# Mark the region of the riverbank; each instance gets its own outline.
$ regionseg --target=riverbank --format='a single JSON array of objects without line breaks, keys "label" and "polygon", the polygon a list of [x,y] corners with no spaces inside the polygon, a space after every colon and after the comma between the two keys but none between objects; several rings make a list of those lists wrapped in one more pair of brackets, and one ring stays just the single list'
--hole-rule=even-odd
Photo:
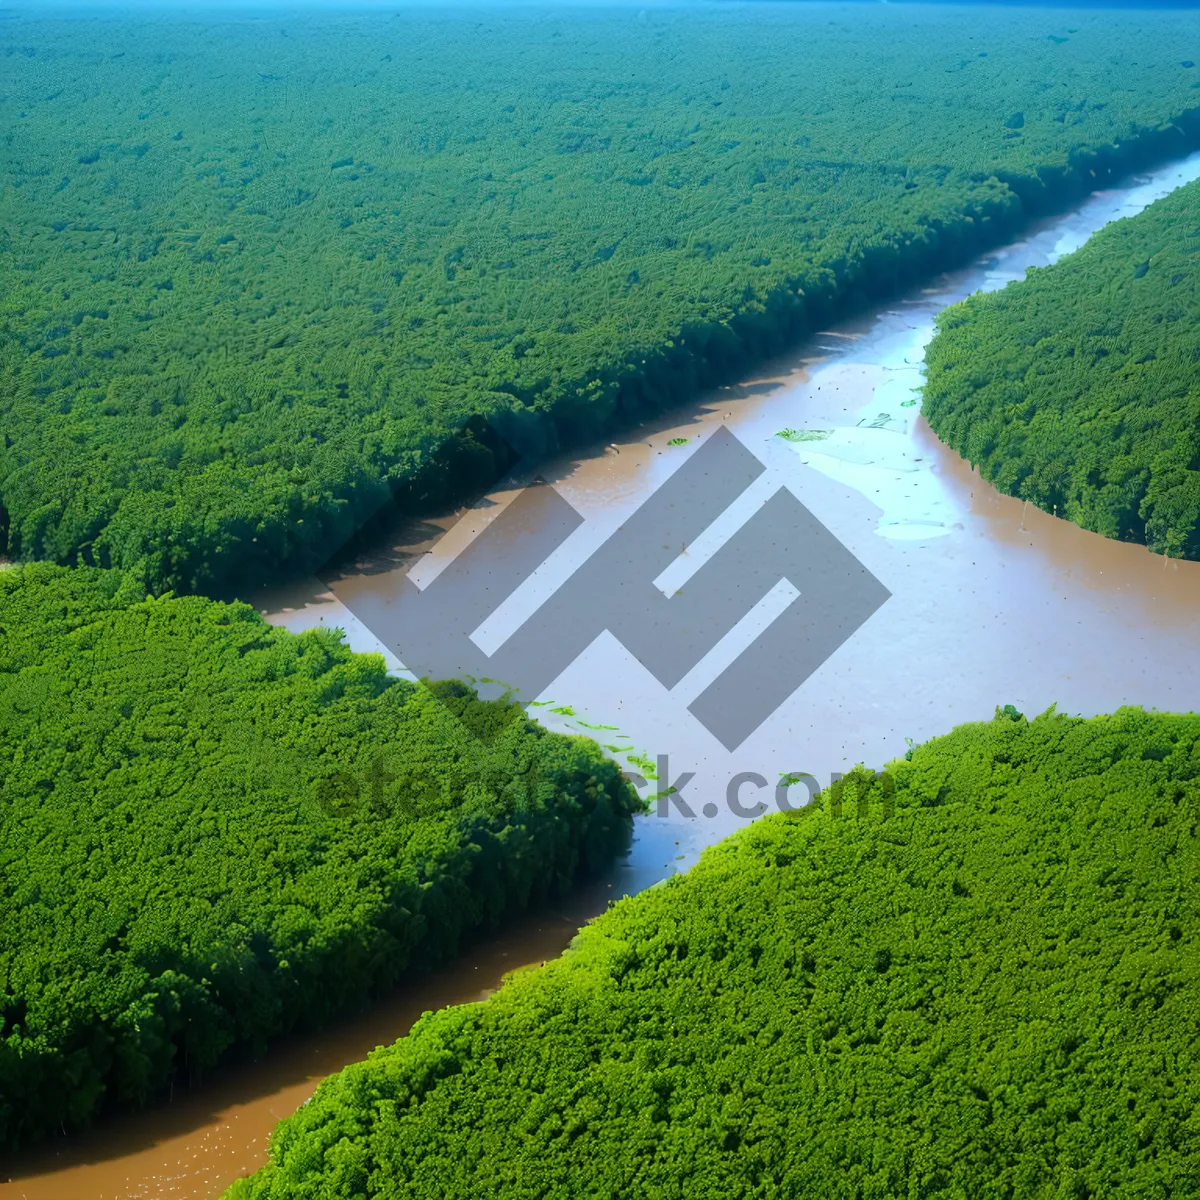
[{"label": "riverbank", "polygon": [[57,1132],[80,1132],[104,1114],[160,1102],[225,1059],[262,1054],[282,1034],[322,1027],[415,971],[452,960],[463,936],[494,928],[515,912],[552,902],[611,863],[627,845],[638,798],[593,741],[548,734],[512,703],[482,703],[461,683],[433,690],[388,677],[379,658],[355,655],[331,631],[295,635],[268,624],[248,607],[195,598],[148,597],[141,579],[123,572],[26,564],[0,574],[4,645],[0,676],[0,972],[0,1149],[8,1156]]},{"label": "riverbank", "polygon": [[625,901],[587,928],[562,958],[510,981],[489,1001],[429,1014],[406,1037],[326,1081],[311,1101],[275,1131],[268,1167],[230,1189],[227,1200],[361,1200],[365,1197],[477,1200],[656,1195],[674,1200],[823,1200],[830,1196],[1089,1195],[1134,1200],[1151,1194],[1194,1194],[1200,1183],[1200,1148],[1193,1134],[1200,1097],[1200,972],[1199,716],[1125,710],[1086,721],[1053,714],[1029,721],[1015,711],[950,731],[889,766],[890,791],[864,771],[847,779],[837,803],[829,796],[796,813],[770,816],[706,852],[691,873]]},{"label": "riverbank", "polygon": [[178,1088],[168,1104],[108,1120],[88,1133],[24,1156],[0,1173],[0,1196],[7,1200],[62,1200],[68,1196],[92,1200],[207,1200],[221,1194],[233,1179],[264,1164],[268,1137],[277,1122],[309,1099],[322,1079],[405,1032],[423,1013],[457,1003],[485,999],[499,987],[507,973],[523,965],[540,963],[561,953],[583,923],[602,912],[614,890],[605,882],[580,888],[566,906],[518,917],[484,939],[473,941],[458,961],[431,974],[415,978],[362,1013],[350,1013],[323,1033],[281,1040],[263,1060],[217,1068],[200,1088]]},{"label": "riverbank", "polygon": [[1200,560],[1200,301],[1200,237],[1196,230],[1200,181],[1191,182],[1129,219],[1106,227],[1073,255],[993,295],[978,294],[938,315],[938,332],[928,348],[929,371],[922,408],[933,430],[998,488],[1107,537],[1142,543],[1156,554]]},{"label": "riverbank", "polygon": [[[849,22],[811,5],[696,6],[639,12],[591,7],[567,20],[529,8],[489,11],[487,37],[464,12],[299,13],[264,43],[258,21],[113,16],[85,22],[11,16],[13,133],[4,171],[15,257],[0,359],[0,549],[25,558],[148,570],[154,588],[208,593],[318,568],[379,510],[422,512],[478,494],[519,454],[538,459],[633,426],[734,378],[833,320],[1001,242],[1030,220],[1125,172],[1200,143],[1193,25],[1170,13],[858,8]],[[56,62],[64,87],[46,95],[44,62]]]},{"label": "riverbank", "polygon": [[[1093,232],[1200,174],[1200,155],[1095,195],[1071,214],[1034,224],[1021,239],[878,310],[823,330],[803,351],[627,437],[517,473],[476,506],[430,521],[400,522],[363,554],[305,585],[244,594],[248,601],[288,628],[342,626],[352,645],[384,653],[394,671],[401,660],[355,616],[387,602],[407,574],[424,587],[530,483],[542,475],[585,520],[528,584],[476,631],[481,644],[495,646],[635,512],[707,437],[724,425],[765,464],[766,472],[699,543],[669,571],[676,588],[780,486],[792,491],[892,593],[892,598],[736,753],[725,752],[699,727],[686,706],[778,612],[789,596],[770,598],[669,693],[614,639],[603,635],[540,696],[539,721],[556,729],[600,733],[628,769],[666,753],[670,775],[692,774],[684,799],[698,819],[689,821],[671,801],[663,824],[678,829],[692,863],[697,849],[738,827],[725,795],[728,781],[749,770],[773,780],[796,771],[813,771],[821,781],[857,762],[879,763],[903,754],[908,742],[989,713],[999,697],[1035,713],[1056,702],[1072,713],[1110,711],[1124,704],[1200,708],[1195,678],[1179,655],[1180,641],[1196,637],[1200,565],[1158,559],[1136,545],[1114,543],[998,495],[928,431],[920,417],[923,348],[933,335],[935,313],[978,289],[995,289],[1083,243]],[[777,436],[787,430],[838,432],[835,438],[805,442]],[[1096,663],[1093,647],[1110,646],[1107,659]]]},{"label": "riverbank", "polygon": [[[824,331],[798,352],[607,448],[542,464],[547,477],[586,518],[582,540],[554,567],[559,578],[623,521],[705,436],[725,424],[768,465],[764,488],[730,513],[735,525],[773,485],[787,486],[887,584],[894,598],[735,756],[699,736],[684,693],[665,693],[619,645],[604,639],[561,677],[543,699],[569,701],[577,717],[535,709],[550,728],[587,732],[579,723],[618,725],[635,751],[653,759],[664,752],[672,776],[695,773],[682,795],[697,815],[689,821],[676,807],[639,821],[632,852],[612,881],[619,896],[690,867],[701,850],[745,824],[727,805],[727,783],[738,772],[812,771],[821,782],[860,761],[880,765],[958,723],[987,718],[1001,701],[1035,714],[1057,701],[1061,711],[1091,714],[1130,704],[1200,710],[1196,673],[1198,565],[1156,559],[1138,546],[1113,543],[997,494],[914,418],[903,438],[934,497],[950,506],[943,533],[910,541],[881,536],[885,508],[874,501],[879,481],[856,488],[809,465],[778,433],[785,428],[856,428],[889,378],[912,369],[914,339],[939,309],[981,286],[999,285],[1122,213],[1140,184],[1132,184],[1094,197],[1077,214],[1030,229],[1022,241],[878,310]],[[139,1118],[80,1152],[66,1186],[45,1159],[0,1187],[1,1200],[58,1200],[62,1195],[167,1196],[211,1200],[218,1188],[260,1163],[261,1137],[290,1101],[265,1097],[252,1127],[207,1112],[201,1092],[196,1126],[188,1133],[162,1133],[161,1155],[141,1139]],[[272,620],[295,628],[343,625],[353,648],[387,652],[353,618],[337,596],[345,587],[389,590],[388,573],[430,544],[441,526],[426,522],[394,529],[354,568],[279,590],[245,595]],[[494,492],[443,540],[423,567],[426,577],[512,499],[511,490]],[[177,1168],[219,1144],[222,1151],[210,1183],[189,1191]],[[365,1039],[388,1044],[407,1030],[407,1017],[390,1026],[382,1017]],[[361,1044],[324,1060],[330,1070],[362,1056]],[[257,1103],[256,1070],[247,1069],[244,1102]],[[471,984],[435,1003],[479,998]],[[1174,186],[1177,177],[1164,170],[1150,189]],[[712,663],[690,685],[697,690],[715,671]],[[919,369],[905,379],[919,387]]]},{"label": "riverbank", "polygon": [[461,468],[490,459],[494,468],[493,487],[515,468],[572,454],[594,454],[596,441],[626,440],[633,429],[691,405],[706,391],[727,387],[759,365],[795,354],[793,348],[830,326],[851,323],[879,303],[895,299],[930,276],[954,273],[1036,223],[1068,212],[1088,196],[1139,171],[1163,167],[1180,153],[1200,148],[1200,106],[1189,108],[1165,126],[1141,129],[1119,144],[1070,150],[1065,165],[1039,167],[1033,177],[1011,172],[995,172],[1015,203],[998,203],[929,223],[934,233],[923,255],[891,243],[853,263],[838,262],[818,279],[790,279],[719,322],[693,321],[673,332],[666,346],[633,344],[620,359],[557,386],[567,395],[588,395],[594,407],[585,413],[576,405],[499,408],[467,419],[411,480],[402,483],[322,569],[337,569],[407,518],[423,518],[477,500],[483,476]]},{"label": "riverbank", "polygon": [[[671,781],[693,774],[680,797],[696,815],[690,819],[670,800],[663,814],[639,820],[630,861],[668,877],[694,865],[703,849],[745,825],[728,803],[728,781],[748,770],[774,781],[788,772],[811,771],[821,785],[856,762],[880,765],[956,723],[986,718],[1001,700],[1031,714],[1050,708],[1089,715],[1128,705],[1200,711],[1200,691],[1193,665],[1200,648],[1200,565],[1156,558],[1139,546],[1112,542],[996,492],[932,434],[919,416],[920,363],[937,310],[980,288],[997,288],[1081,245],[1091,233],[1194,177],[1200,156],[1186,162],[1095,195],[1071,215],[1033,225],[1020,240],[881,309],[822,331],[799,353],[617,442],[543,464],[541,472],[586,519],[578,542],[549,563],[547,588],[566,575],[648,498],[697,443],[726,425],[768,465],[768,477],[722,524],[735,528],[777,485],[792,489],[893,592],[893,598],[738,754],[726,754],[697,728],[686,703],[737,650],[729,645],[680,692],[665,693],[613,639],[602,638],[539,699],[570,702],[571,717],[549,703],[536,710],[542,722],[564,731],[616,725],[600,736],[651,761],[665,754]],[[342,626],[353,644],[387,653],[394,670],[401,663],[354,618],[362,592],[384,599],[404,571],[426,583],[530,483],[531,471],[473,508],[430,522],[400,523],[356,562],[309,584],[260,594],[252,601],[288,627]],[[884,410],[907,424],[883,431],[895,444],[874,463],[811,455],[823,445],[778,438],[785,428],[862,430]],[[492,642],[529,613],[533,595],[489,632]],[[734,640],[742,646],[773,614],[766,610]],[[740,803],[751,807],[762,795],[747,786]],[[892,470],[896,454],[910,470]]]}]

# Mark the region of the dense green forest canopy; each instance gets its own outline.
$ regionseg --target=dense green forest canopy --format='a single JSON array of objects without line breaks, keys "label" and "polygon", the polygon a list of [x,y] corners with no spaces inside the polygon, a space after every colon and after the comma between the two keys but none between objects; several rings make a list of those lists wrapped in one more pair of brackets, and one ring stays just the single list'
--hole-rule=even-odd
[{"label": "dense green forest canopy", "polygon": [[2,153],[0,165],[0,553],[123,568],[146,561],[152,583],[191,591],[288,568],[313,569],[385,501],[427,507],[490,479],[505,450],[469,420],[482,418],[517,450],[532,453],[661,407],[827,319],[831,304],[889,290],[1017,227],[1025,214],[1141,158],[1173,154],[1200,139],[1200,31],[1186,14],[764,5],[723,8],[508,10],[187,18],[0,19]]},{"label": "dense green forest canopy", "polygon": [[433,691],[386,676],[381,656],[353,655],[332,631],[293,634],[270,626],[248,607],[197,598],[149,597],[133,577],[112,571],[36,564],[0,570],[0,1149],[11,1148],[47,1131],[81,1126],[104,1104],[142,1101],[174,1075],[186,1080],[234,1045],[258,1048],[271,1035],[324,1018],[417,967],[453,956],[463,933],[564,888],[577,874],[608,862],[626,840],[638,798],[594,742],[547,733],[504,702],[482,702],[460,684]]},{"label": "dense green forest canopy", "polygon": [[513,976],[491,1000],[426,1015],[407,1037],[323,1082],[312,1101],[276,1128],[268,1166],[230,1191],[229,1200],[341,1200],[387,1197],[721,1200],[850,1197],[1096,1197],[1156,1200],[1200,1192],[1200,718],[1128,710],[1088,720],[1050,714],[963,726],[890,766],[897,787],[890,807],[864,771],[806,811],[768,816],[706,853],[695,868],[612,908],[583,932],[562,959]]},{"label": "dense green forest canopy", "polygon": [[1107,226],[1078,251],[995,293],[977,294],[938,316],[938,333],[927,352],[928,375],[923,411],[933,429],[999,488],[1111,538],[1143,542],[1157,553],[1200,559],[1200,183],[1188,184],[1134,216]]}]

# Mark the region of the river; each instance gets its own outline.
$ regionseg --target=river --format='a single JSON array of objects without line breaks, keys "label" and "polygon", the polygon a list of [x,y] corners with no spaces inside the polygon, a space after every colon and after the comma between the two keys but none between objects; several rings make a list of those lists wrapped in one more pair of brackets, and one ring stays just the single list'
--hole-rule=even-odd
[{"label": "river", "polygon": [[[728,751],[688,712],[688,705],[792,599],[778,587],[669,692],[611,635],[604,633],[542,694],[537,717],[552,728],[588,734],[616,747],[623,765],[665,758],[668,777],[644,784],[647,792],[682,784],[655,812],[638,820],[630,855],[560,910],[528,916],[470,950],[456,966],[406,986],[365,1013],[320,1034],[290,1039],[259,1063],[228,1067],[166,1107],[105,1122],[101,1129],[10,1164],[0,1200],[209,1198],[263,1162],[269,1129],[310,1095],[321,1077],[404,1034],[423,1010],[484,998],[507,970],[560,953],[578,926],[618,897],[690,866],[702,850],[747,820],[730,802],[729,781],[740,774],[758,773],[771,787],[743,786],[733,797],[743,812],[760,800],[773,809],[780,775],[805,772],[821,783],[859,762],[877,767],[959,723],[990,718],[996,705],[1012,704],[1030,716],[1049,708],[1086,716],[1128,705],[1174,710],[1200,710],[1200,564],[1160,559],[1139,546],[1111,542],[996,492],[931,434],[913,402],[936,312],[974,291],[995,288],[1078,247],[1096,230],[1200,175],[1200,154],[1095,195],[1071,213],[1033,225],[1026,237],[873,312],[819,333],[793,355],[609,444],[541,464],[537,472],[574,506],[585,521],[475,637],[493,647],[601,545],[707,438],[726,426],[767,468],[726,513],[657,580],[673,591],[780,487],[790,490],[891,593],[885,603],[734,751]],[[479,506],[441,519],[401,526],[360,562],[333,575],[246,597],[272,621],[290,627],[341,626],[354,649],[383,651],[397,672],[402,664],[355,616],[387,600],[404,571],[424,586],[533,480],[517,474]],[[818,434],[809,441],[779,438],[784,429]]]}]

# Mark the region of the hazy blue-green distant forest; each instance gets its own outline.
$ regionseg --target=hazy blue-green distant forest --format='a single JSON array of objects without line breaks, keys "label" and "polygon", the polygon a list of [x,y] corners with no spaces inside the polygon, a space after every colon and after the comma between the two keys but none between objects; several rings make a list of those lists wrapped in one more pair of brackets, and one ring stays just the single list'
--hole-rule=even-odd
[{"label": "hazy blue-green distant forest", "polygon": [[268,1167],[230,1190],[230,1200],[353,1200],[368,1197],[435,1196],[449,1200],[652,1197],[668,1200],[827,1200],[831,1197],[1095,1197],[1154,1200],[1200,1193],[1200,718],[1127,710],[1089,720],[1048,714],[1029,722],[1015,713],[958,729],[891,765],[895,795],[860,771],[801,811],[765,817],[706,853],[691,871],[620,903],[583,931],[565,957],[514,977],[490,1000],[426,1015],[406,1038],[323,1082],[312,1101],[276,1129]]},{"label": "hazy blue-green distant forest", "polygon": [[923,410],[933,429],[999,488],[1110,537],[1143,542],[1158,553],[1200,559],[1200,181],[1178,189],[1136,216],[1108,225],[1073,255],[995,293],[977,294],[938,316],[939,333],[927,351],[928,377]]},{"label": "hazy blue-green distant forest", "polygon": [[660,409],[826,320],[832,308],[892,290],[1015,230],[1028,215],[1142,160],[1181,152],[1200,140],[1200,27],[1189,14],[767,5],[729,8],[458,12],[72,21],[11,16],[0,23],[2,153],[0,165],[0,549],[14,557],[144,569],[152,587],[214,588],[318,565],[384,503],[428,509],[484,485],[508,459],[484,418],[518,450],[533,453]]},{"label": "hazy blue-green distant forest", "polygon": [[0,1151],[87,1122],[105,1105],[143,1102],[173,1079],[187,1083],[232,1047],[261,1048],[269,1036],[322,1021],[414,968],[454,957],[463,934],[553,895],[626,845],[637,796],[592,741],[548,733],[512,705],[480,702],[462,685],[429,690],[386,676],[382,657],[352,654],[331,630],[296,635],[267,625],[251,608],[199,598],[147,597],[143,584],[119,572],[36,564],[0,570]]}]

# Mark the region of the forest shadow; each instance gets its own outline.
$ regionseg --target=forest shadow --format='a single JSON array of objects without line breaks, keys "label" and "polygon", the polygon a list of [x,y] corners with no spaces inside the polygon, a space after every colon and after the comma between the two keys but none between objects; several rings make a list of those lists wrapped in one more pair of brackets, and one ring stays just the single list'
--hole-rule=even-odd
[{"label": "forest shadow", "polygon": [[519,459],[473,498],[457,505],[445,505],[420,516],[399,513],[388,507],[382,510],[314,573],[321,586],[315,588],[311,579],[284,585],[283,594],[295,588],[298,604],[284,604],[289,608],[320,602],[334,584],[347,578],[383,575],[412,568],[451,528],[471,512],[496,508],[499,502],[492,497],[498,492],[562,483],[571,477],[583,462],[604,456],[612,446],[660,437],[665,433],[711,423],[711,415],[725,406],[760,401],[807,377],[807,368],[821,359],[808,347],[763,363],[751,381],[707,389],[689,402],[644,419],[616,423],[603,435],[558,451],[543,460]]}]

